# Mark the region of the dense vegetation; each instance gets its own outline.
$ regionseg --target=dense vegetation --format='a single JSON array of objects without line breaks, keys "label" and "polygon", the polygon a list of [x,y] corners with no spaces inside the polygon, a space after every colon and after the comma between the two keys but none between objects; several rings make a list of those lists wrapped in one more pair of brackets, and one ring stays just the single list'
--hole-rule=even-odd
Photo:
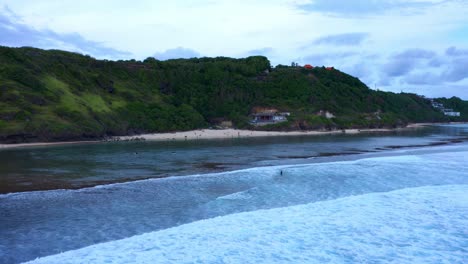
[{"label": "dense vegetation", "polygon": [[461,100],[460,98],[456,97],[452,97],[450,98],[438,98],[434,101],[436,101],[443,104],[446,108],[449,108],[460,112],[462,116],[464,116],[463,120],[467,120],[468,112],[468,101]]},{"label": "dense vegetation", "polygon": [[[0,47],[0,141],[12,142],[64,140],[93,138],[115,135],[183,130],[213,126],[224,120],[231,120],[236,127],[249,128],[249,115],[254,107],[271,107],[292,113],[288,122],[264,128],[284,130],[299,129],[339,129],[347,127],[389,127],[402,126],[409,122],[436,121],[450,121],[443,114],[432,108],[429,101],[414,94],[398,94],[371,90],[358,79],[336,70],[321,68],[308,69],[282,66],[272,68],[267,58],[259,56],[237,59],[221,57],[161,61],[151,58],[141,61],[117,61],[97,60],[89,56],[56,50],[44,50],[33,48],[16,48]],[[450,107],[463,112],[462,116],[451,120],[468,120],[467,102],[454,98],[444,100]],[[336,117],[329,119],[317,114],[321,110],[332,112]]]}]

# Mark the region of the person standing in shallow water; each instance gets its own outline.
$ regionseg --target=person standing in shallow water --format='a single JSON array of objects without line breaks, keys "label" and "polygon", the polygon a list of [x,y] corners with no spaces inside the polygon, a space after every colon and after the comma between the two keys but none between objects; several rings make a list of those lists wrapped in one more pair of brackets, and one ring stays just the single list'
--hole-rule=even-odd
[{"label": "person standing in shallow water", "polygon": [[281,169],[280,171],[280,176],[284,175],[283,174],[283,171]]}]

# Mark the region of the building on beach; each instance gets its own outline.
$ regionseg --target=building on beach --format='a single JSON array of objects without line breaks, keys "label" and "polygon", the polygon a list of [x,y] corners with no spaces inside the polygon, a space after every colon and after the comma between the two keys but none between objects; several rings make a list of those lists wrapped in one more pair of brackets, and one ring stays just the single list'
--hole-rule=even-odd
[{"label": "building on beach", "polygon": [[432,107],[444,113],[444,115],[454,117],[458,117],[460,116],[460,112],[454,111],[454,110],[449,108],[445,108],[445,106],[441,103],[437,102],[433,99],[429,99],[431,103]]},{"label": "building on beach", "polygon": [[460,112],[457,112],[452,109],[445,109],[444,108],[443,113],[447,116],[457,117],[460,116]]},{"label": "building on beach", "polygon": [[287,120],[287,116],[291,115],[290,114],[289,112],[275,112],[269,111],[271,112],[260,112],[252,114],[252,118],[250,122],[251,124],[256,125],[263,125],[279,123],[288,121]]}]

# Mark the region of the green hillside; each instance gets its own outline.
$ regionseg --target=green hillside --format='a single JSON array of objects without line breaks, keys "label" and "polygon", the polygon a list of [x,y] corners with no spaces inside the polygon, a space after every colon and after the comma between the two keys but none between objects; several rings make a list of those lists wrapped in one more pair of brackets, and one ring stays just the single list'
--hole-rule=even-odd
[{"label": "green hillside", "polygon": [[[259,56],[237,59],[221,57],[162,61],[151,58],[142,61],[117,61],[97,60],[88,56],[56,50],[44,50],[33,48],[16,48],[0,47],[0,141],[7,142],[70,140],[96,138],[113,135],[123,135],[150,132],[176,131],[210,127],[224,120],[232,121],[237,128],[250,128],[249,115],[254,107],[272,107],[282,111],[292,112],[288,122],[261,128],[282,130],[305,129],[339,129],[347,127],[389,127],[402,126],[409,122],[446,121],[450,119],[431,107],[430,101],[413,94],[398,94],[371,90],[358,79],[339,71],[320,68],[309,69],[280,66],[272,68],[267,58]],[[468,111],[465,101],[451,98],[456,101],[449,106],[462,112],[462,116],[451,120],[468,120]],[[321,110],[332,112],[335,117],[330,119],[316,114]]]}]

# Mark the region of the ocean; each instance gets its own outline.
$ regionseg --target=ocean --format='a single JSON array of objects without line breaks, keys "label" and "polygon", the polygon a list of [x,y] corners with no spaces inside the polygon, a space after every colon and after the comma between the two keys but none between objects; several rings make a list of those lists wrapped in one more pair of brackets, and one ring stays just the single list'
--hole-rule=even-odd
[{"label": "ocean", "polygon": [[0,198],[0,263],[20,263],[28,260],[37,263],[263,263],[357,263],[418,263],[463,263],[468,256],[468,125],[445,125],[411,131],[374,134],[172,142],[136,142],[70,146],[38,147],[0,151],[0,180],[2,184]]}]

